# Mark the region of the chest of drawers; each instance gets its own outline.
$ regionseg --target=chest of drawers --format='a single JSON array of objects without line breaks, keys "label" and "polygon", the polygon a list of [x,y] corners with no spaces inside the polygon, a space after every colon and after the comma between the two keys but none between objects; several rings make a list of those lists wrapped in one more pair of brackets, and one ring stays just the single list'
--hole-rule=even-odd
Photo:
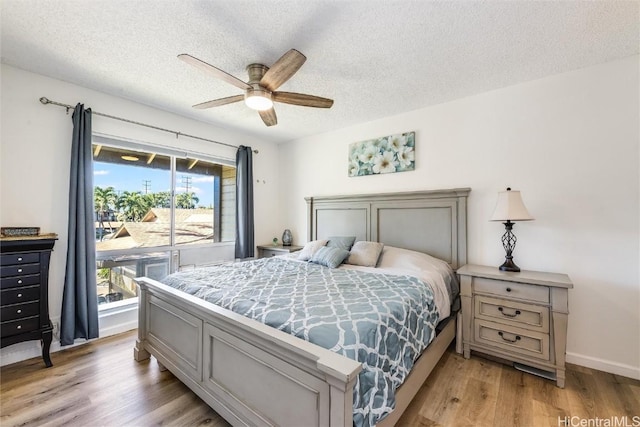
[{"label": "chest of drawers", "polygon": [[48,302],[48,277],[50,256],[56,239],[52,238],[24,238],[19,240],[14,238],[6,238],[0,239],[0,346],[3,348],[23,341],[42,340],[42,357],[47,367],[52,366],[49,352],[52,339],[52,325],[49,317]]},{"label": "chest of drawers", "polygon": [[495,267],[472,265],[466,265],[457,271],[460,277],[462,308],[462,334],[461,338],[464,357],[469,359],[471,350],[494,356],[514,362],[514,366],[520,369],[555,379],[558,387],[564,387],[567,320],[568,316],[568,290],[573,286],[568,276],[561,274],[526,271],[518,272],[504,272]]}]

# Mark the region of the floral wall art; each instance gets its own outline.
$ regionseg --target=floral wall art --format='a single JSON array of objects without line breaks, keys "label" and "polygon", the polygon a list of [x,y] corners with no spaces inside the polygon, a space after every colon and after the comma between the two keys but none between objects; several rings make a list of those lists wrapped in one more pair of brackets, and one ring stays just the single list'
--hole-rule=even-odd
[{"label": "floral wall art", "polygon": [[352,143],[349,147],[349,177],[398,172],[415,170],[415,132],[407,132],[409,133],[396,134],[364,141]]}]

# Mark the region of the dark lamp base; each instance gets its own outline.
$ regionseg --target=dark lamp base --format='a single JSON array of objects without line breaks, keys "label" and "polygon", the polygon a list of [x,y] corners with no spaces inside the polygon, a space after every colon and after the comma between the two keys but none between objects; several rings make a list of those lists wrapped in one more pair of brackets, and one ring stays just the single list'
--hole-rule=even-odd
[{"label": "dark lamp base", "polygon": [[504,262],[499,268],[499,270],[503,271],[514,272],[519,272],[521,271],[519,267],[514,263],[511,257],[507,257]]}]

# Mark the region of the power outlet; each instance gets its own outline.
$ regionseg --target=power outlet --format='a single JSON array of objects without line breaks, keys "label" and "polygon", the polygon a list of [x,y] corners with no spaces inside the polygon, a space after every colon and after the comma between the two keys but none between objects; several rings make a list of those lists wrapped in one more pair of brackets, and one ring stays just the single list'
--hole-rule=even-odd
[{"label": "power outlet", "polygon": [[60,336],[59,322],[55,321],[57,322],[52,322],[53,328],[52,334],[53,334],[54,339],[59,340]]}]

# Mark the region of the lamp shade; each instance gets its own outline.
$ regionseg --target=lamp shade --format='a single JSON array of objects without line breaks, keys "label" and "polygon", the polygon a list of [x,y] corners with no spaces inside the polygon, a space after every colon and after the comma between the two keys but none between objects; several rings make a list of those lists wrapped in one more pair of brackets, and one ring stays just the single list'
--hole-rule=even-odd
[{"label": "lamp shade", "polygon": [[527,210],[522,200],[520,191],[513,191],[509,188],[505,191],[499,192],[497,202],[491,221],[526,221],[534,219]]}]

